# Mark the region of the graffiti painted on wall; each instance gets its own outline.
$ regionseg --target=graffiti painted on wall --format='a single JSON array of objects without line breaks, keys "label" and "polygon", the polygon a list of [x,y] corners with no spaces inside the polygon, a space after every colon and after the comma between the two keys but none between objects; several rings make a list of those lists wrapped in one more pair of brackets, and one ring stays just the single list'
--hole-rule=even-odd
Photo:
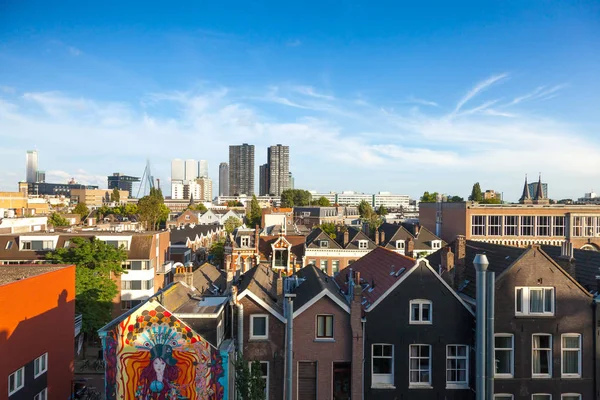
[{"label": "graffiti painted on wall", "polygon": [[135,312],[123,319],[109,331],[103,341],[106,363],[106,399],[111,400],[160,400],[187,399],[191,400],[224,399],[226,386],[225,368],[219,351],[212,346],[184,323],[155,302],[148,302]]}]

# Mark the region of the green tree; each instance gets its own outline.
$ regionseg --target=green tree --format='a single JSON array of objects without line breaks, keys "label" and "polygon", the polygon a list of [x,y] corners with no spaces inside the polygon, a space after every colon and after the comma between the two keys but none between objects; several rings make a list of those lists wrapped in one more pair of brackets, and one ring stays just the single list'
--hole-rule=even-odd
[{"label": "green tree", "polygon": [[75,214],[79,214],[81,218],[81,221],[84,221],[87,216],[88,216],[90,212],[88,208],[84,202],[79,202],[73,211]]},{"label": "green tree", "polygon": [[436,192],[431,193],[427,191],[426,191],[420,199],[420,202],[435,202],[437,201],[438,193]]},{"label": "green tree", "polygon": [[502,202],[500,198],[496,197],[494,198],[485,199],[481,200],[482,205],[483,204],[501,204]]},{"label": "green tree", "polygon": [[112,319],[113,298],[119,293],[119,289],[110,274],[116,274],[127,273],[120,264],[127,259],[127,253],[123,247],[118,249],[99,240],[94,238],[90,240],[80,237],[73,237],[68,248],[60,248],[46,255],[46,260],[56,263],[65,264],[76,264],[75,301],[76,312],[83,315],[83,331],[89,334],[93,334]]},{"label": "green tree", "polygon": [[239,355],[234,364],[235,370],[235,384],[239,398],[242,400],[263,400],[265,397],[265,382],[262,377],[263,373],[262,372],[261,363],[258,361],[249,362]]},{"label": "green tree", "polygon": [[307,206],[311,205],[311,195],[308,191],[300,189],[285,189],[281,194],[281,207],[291,208],[297,206]]},{"label": "green tree", "polygon": [[56,213],[52,213],[48,219],[48,223],[49,225],[53,225],[55,227],[65,227],[70,225],[68,221],[62,216],[59,214],[55,212]]},{"label": "green tree", "polygon": [[195,211],[197,211],[203,214],[207,212],[208,210],[206,206],[202,203],[198,203],[198,204],[188,206],[188,209]]},{"label": "green tree", "polygon": [[209,255],[211,258],[211,263],[216,266],[222,266],[224,258],[224,243],[223,239],[213,243],[209,249]]},{"label": "green tree", "polygon": [[332,222],[323,222],[319,227],[327,234],[332,238],[336,239],[337,230],[337,226]]},{"label": "green tree", "polygon": [[377,214],[380,216],[384,216],[388,214],[388,211],[384,205],[380,205],[380,206],[377,211]]},{"label": "green tree", "polygon": [[361,200],[361,201],[358,206],[358,210],[361,218],[366,219],[364,218],[369,218],[374,211],[370,203],[365,200]]},{"label": "green tree", "polygon": [[242,221],[234,216],[230,216],[224,223],[224,225],[225,229],[228,234],[233,233],[234,230],[238,227],[242,225]]},{"label": "green tree", "polygon": [[149,196],[145,196],[138,201],[138,212],[140,219],[145,225],[147,230],[157,230],[160,224],[166,221],[170,212],[164,203],[164,199],[160,189],[151,188]]},{"label": "green tree", "polygon": [[96,210],[97,211],[98,219],[100,220],[114,212],[113,209],[105,205],[103,205]]},{"label": "green tree", "polygon": [[473,186],[471,194],[469,197],[469,200],[477,202],[481,202],[483,199],[483,197],[481,189],[479,182],[476,182]]},{"label": "green tree", "polygon": [[464,200],[465,199],[459,196],[453,195],[455,196],[448,195],[447,200],[447,202],[463,202]]},{"label": "green tree", "polygon": [[363,222],[369,225],[370,230],[373,232],[379,228],[383,222],[383,218],[375,212],[370,203],[364,200],[363,200],[358,204],[359,213]]},{"label": "green tree", "polygon": [[247,214],[246,218],[249,226],[253,227],[257,225],[261,225],[262,216],[262,212],[259,204],[257,199],[255,195],[253,195]]},{"label": "green tree", "polygon": [[117,187],[115,187],[112,192],[110,196],[110,201],[113,202],[119,202],[120,200],[120,195],[119,191]]},{"label": "green tree", "polygon": [[317,200],[317,203],[318,205],[323,207],[327,207],[331,206],[331,203],[326,197],[322,196]]}]

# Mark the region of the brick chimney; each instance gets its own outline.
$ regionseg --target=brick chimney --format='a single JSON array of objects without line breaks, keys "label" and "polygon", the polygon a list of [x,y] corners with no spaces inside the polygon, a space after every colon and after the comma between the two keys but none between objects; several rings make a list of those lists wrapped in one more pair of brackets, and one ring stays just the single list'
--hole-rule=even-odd
[{"label": "brick chimney", "polygon": [[379,245],[379,231],[377,230],[375,230],[374,235],[374,241],[377,246]]},{"label": "brick chimney", "polygon": [[576,280],[576,261],[575,263],[573,244],[565,241],[561,246],[561,254],[557,261],[558,264],[568,273]]},{"label": "brick chimney", "polygon": [[281,304],[283,304],[284,298],[284,282],[282,274],[280,273],[277,278],[276,281],[276,288],[277,302],[281,302]]},{"label": "brick chimney", "polygon": [[347,228],[343,233],[343,246],[346,247],[348,245],[349,241],[349,232]]},{"label": "brick chimney", "polygon": [[360,273],[356,272],[355,277],[356,284],[354,287],[353,295],[351,299],[350,310],[352,341],[351,379],[352,380],[351,391],[351,400],[361,400],[363,395],[362,378],[362,369],[364,356],[363,347],[362,307],[361,303],[362,299],[362,288],[360,285]]},{"label": "brick chimney", "polygon": [[455,240],[454,255],[455,272],[454,279],[454,288],[456,291],[463,281],[464,281],[465,277],[466,261],[465,263],[466,255],[466,237],[463,235],[458,235]]},{"label": "brick chimney", "polygon": [[414,258],[414,242],[412,238],[410,237],[406,240],[405,245],[405,255],[409,257]]},{"label": "brick chimney", "polygon": [[259,253],[259,249],[260,231],[260,226],[257,224],[255,227],[255,249],[257,255]]},{"label": "brick chimney", "polygon": [[441,251],[441,276],[451,287],[455,287],[454,279],[455,275],[454,264],[454,255],[451,250],[450,246],[445,246]]},{"label": "brick chimney", "polygon": [[380,232],[380,236],[379,241],[380,239],[380,245],[382,245],[382,247],[385,243],[385,234],[383,230],[381,231]]},{"label": "brick chimney", "polygon": [[177,267],[175,273],[173,277],[173,282],[185,282],[188,286],[193,286],[193,277],[192,266],[190,265],[188,266],[181,266]]},{"label": "brick chimney", "polygon": [[414,226],[414,236],[417,237],[419,233],[420,228],[419,224],[415,223]]}]

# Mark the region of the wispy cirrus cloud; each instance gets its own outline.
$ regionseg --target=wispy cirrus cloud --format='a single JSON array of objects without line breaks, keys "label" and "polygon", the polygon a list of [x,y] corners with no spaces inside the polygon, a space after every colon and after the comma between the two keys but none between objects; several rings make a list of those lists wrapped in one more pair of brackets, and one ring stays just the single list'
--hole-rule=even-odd
[{"label": "wispy cirrus cloud", "polygon": [[413,104],[415,104],[427,106],[438,107],[438,103],[436,102],[423,99],[413,96],[409,96],[406,101],[406,103]]},{"label": "wispy cirrus cloud", "polygon": [[454,113],[457,114],[465,104],[475,97],[480,93],[484,91],[496,83],[507,78],[509,73],[503,73],[496,75],[490,77],[485,80],[480,82],[467,92],[467,94],[461,98],[454,109]]}]

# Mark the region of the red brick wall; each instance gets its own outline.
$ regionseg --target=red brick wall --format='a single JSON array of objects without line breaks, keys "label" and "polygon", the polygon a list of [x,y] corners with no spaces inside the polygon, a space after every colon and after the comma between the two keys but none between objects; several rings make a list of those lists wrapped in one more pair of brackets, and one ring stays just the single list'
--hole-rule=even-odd
[{"label": "red brick wall", "polygon": [[[317,399],[322,400],[332,399],[333,391],[333,362],[352,362],[352,349],[350,319],[350,314],[341,308],[328,297],[324,297],[294,319],[294,359],[293,398],[297,400],[297,370],[299,361],[317,361]],[[317,314],[334,314],[334,342],[321,342],[315,341],[316,333],[316,318]]]},{"label": "red brick wall", "polygon": [[[0,303],[4,306],[0,326],[0,398],[6,398],[8,391],[8,376],[13,372],[31,362],[44,353],[48,353],[47,387],[49,399],[67,399],[70,395],[73,376],[74,342],[74,327],[75,265],[0,286]],[[33,388],[36,380],[45,378],[41,376],[34,381],[26,379],[24,388],[15,394],[32,398],[44,388]]]}]

